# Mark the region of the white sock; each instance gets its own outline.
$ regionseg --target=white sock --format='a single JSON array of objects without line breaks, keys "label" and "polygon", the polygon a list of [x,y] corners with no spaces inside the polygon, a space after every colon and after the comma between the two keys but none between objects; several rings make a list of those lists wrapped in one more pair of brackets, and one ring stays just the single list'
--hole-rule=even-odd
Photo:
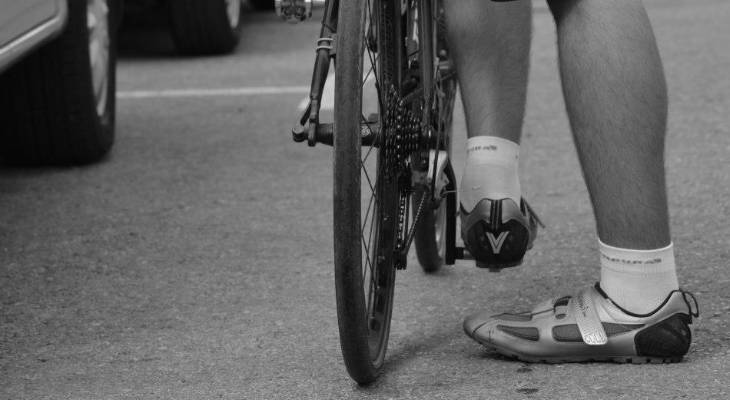
[{"label": "white sock", "polygon": [[467,154],[465,168],[460,187],[460,200],[466,211],[471,211],[481,199],[487,198],[495,200],[510,198],[520,205],[521,191],[518,173],[519,169],[519,144],[506,139],[492,136],[478,136],[467,139]]},{"label": "white sock", "polygon": [[609,297],[617,304],[628,311],[639,314],[645,314],[655,310],[665,300],[672,290],[678,289],[673,245],[653,250],[636,250],[617,248],[604,244],[599,240],[601,271],[600,286]]}]

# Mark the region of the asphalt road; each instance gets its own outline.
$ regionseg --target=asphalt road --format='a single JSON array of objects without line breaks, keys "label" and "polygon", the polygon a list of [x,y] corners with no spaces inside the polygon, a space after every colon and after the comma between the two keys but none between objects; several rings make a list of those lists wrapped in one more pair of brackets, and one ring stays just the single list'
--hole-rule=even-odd
[{"label": "asphalt road", "polygon": [[[502,359],[468,339],[461,331],[462,316],[485,307],[497,311],[526,307],[549,296],[570,293],[597,280],[598,260],[592,215],[572,145],[557,79],[554,27],[544,8],[536,11],[532,75],[524,144],[523,187],[548,226],[523,266],[497,275],[464,264],[425,276],[411,257],[411,267],[399,275],[390,346],[384,376],[374,385],[361,389],[348,378],[339,353],[332,266],[331,201],[331,149],[294,144],[287,135],[310,75],[317,22],[289,26],[266,14],[247,14],[241,47],[230,57],[185,59],[173,56],[169,39],[161,33],[127,32],[119,67],[118,138],[110,158],[97,165],[67,169],[0,169],[0,399],[70,399],[475,398],[513,399],[535,398],[660,398],[717,399],[730,397],[730,272],[730,199],[730,3],[719,0],[647,0],[666,67],[671,99],[667,159],[672,224],[681,283],[699,297],[702,316],[695,325],[695,343],[684,363],[664,366],[595,364],[529,365]],[[457,114],[456,131],[464,130],[463,117]],[[461,171],[462,152],[456,156],[456,170]],[[168,92],[194,88],[194,93]],[[454,148],[463,150],[463,136]],[[211,93],[198,89],[229,89]]]}]

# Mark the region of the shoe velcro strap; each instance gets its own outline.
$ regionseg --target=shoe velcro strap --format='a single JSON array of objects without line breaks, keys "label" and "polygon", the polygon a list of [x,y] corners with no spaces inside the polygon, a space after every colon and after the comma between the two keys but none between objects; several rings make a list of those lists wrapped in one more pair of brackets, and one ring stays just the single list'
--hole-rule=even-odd
[{"label": "shoe velcro strap", "polygon": [[578,295],[573,297],[570,302],[571,312],[574,316],[583,340],[587,345],[603,345],[607,343],[607,335],[599,318],[598,313],[591,294],[592,288],[588,288],[581,291]]}]

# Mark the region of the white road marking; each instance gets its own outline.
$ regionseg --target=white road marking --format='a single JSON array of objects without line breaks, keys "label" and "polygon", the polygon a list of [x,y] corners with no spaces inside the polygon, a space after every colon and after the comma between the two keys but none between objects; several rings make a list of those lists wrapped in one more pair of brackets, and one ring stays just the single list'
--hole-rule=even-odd
[{"label": "white road marking", "polygon": [[[322,94],[322,98],[320,104],[320,110],[330,111],[334,109],[334,84],[335,78],[333,73],[330,73],[326,79]],[[309,104],[309,96],[307,96],[301,100],[298,106],[298,111],[304,111]]]},{"label": "white road marking", "polygon": [[[373,112],[377,112],[377,92],[375,86],[376,81],[373,74],[367,74],[365,81],[363,84],[363,114],[368,115]],[[333,72],[327,78],[323,89],[320,110],[325,111],[330,111],[334,110],[334,87],[335,77]],[[307,96],[300,101],[298,108],[300,111],[304,111],[309,104],[309,97]]]},{"label": "white road marking", "polygon": [[227,97],[284,94],[304,94],[309,93],[310,88],[306,86],[270,86],[268,87],[245,87],[229,88],[211,89],[203,88],[193,89],[147,90],[117,91],[117,99],[143,99],[166,98],[205,97]]}]

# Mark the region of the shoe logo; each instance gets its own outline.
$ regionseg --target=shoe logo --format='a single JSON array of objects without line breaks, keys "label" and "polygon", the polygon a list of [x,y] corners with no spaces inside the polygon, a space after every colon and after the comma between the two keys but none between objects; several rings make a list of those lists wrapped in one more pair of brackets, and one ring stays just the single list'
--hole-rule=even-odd
[{"label": "shoe logo", "polygon": [[509,234],[509,231],[503,231],[495,238],[494,234],[490,232],[486,232],[486,235],[492,248],[494,254],[499,254],[504,243],[506,239]]}]

